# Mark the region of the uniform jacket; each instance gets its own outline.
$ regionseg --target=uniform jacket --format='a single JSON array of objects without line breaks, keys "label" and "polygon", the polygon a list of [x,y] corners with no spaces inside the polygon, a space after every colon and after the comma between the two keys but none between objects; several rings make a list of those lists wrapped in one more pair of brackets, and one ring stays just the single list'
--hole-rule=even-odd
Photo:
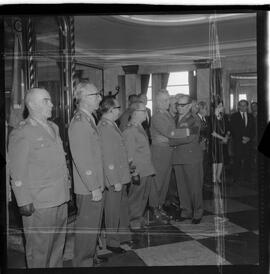
[{"label": "uniform jacket", "polygon": [[130,118],[130,116],[132,112],[133,111],[129,108],[127,108],[122,114],[117,121],[118,126],[119,124],[119,129],[123,132],[125,128],[126,128]]},{"label": "uniform jacket", "polygon": [[31,118],[28,118],[21,122],[19,127],[13,130],[10,135],[8,152],[9,156],[9,165],[12,179],[11,184],[19,207],[33,202],[34,208],[48,208],[60,205],[69,200],[69,189],[68,170],[66,164],[65,154],[57,125],[52,122],[48,122],[54,130],[56,136],[55,140],[43,126]]},{"label": "uniform jacket", "polygon": [[163,112],[157,111],[153,114],[151,124],[151,130],[152,144],[154,145],[169,146],[169,142],[171,138],[172,140],[186,137],[190,134],[189,133],[186,129],[187,128],[176,129],[175,121],[171,114],[167,111]]},{"label": "uniform jacket", "polygon": [[191,134],[191,135],[185,138],[183,138],[179,140],[171,141],[171,144],[175,146],[173,154],[173,163],[176,164],[189,164],[196,163],[202,161],[203,157],[202,149],[199,143],[200,125],[199,121],[191,114],[187,115],[181,119],[181,121],[177,123],[177,128],[188,128]]},{"label": "uniform jacket", "polygon": [[138,124],[137,125],[129,123],[126,129],[124,130],[123,135],[127,149],[128,153],[128,159],[133,161],[133,162],[136,167],[136,171],[141,175],[139,176],[143,177],[155,174],[155,171],[152,163],[151,154],[148,138],[142,126]]},{"label": "uniform jacket", "polygon": [[[229,126],[232,135],[232,139],[236,153],[240,153],[244,151],[248,145],[249,146],[250,146],[255,135],[255,132],[254,119],[251,114],[247,113],[247,126],[245,126],[245,124],[240,112],[236,112],[231,115],[230,124],[230,128]],[[242,137],[244,136],[248,137],[251,139],[247,144],[243,144],[242,141]]]},{"label": "uniform jacket", "polygon": [[104,165],[105,181],[106,186],[114,185],[118,183],[125,184],[130,182],[130,176],[128,160],[127,151],[123,137],[122,133],[115,123],[103,117],[98,124],[99,133],[100,131],[103,160]]},{"label": "uniform jacket", "polygon": [[74,188],[74,193],[85,195],[90,194],[94,190],[104,187],[104,177],[103,170],[102,153],[101,146],[100,137],[98,129],[92,120],[92,117],[88,116],[85,112],[79,110],[74,116],[70,123],[68,132],[69,138],[70,148],[72,156],[73,166]]}]

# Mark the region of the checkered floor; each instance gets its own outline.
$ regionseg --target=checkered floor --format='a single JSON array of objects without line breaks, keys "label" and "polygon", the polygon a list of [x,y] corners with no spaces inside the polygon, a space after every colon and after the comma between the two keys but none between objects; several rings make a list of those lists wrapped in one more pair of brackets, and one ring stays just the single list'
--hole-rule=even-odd
[{"label": "checkered floor", "polygon": [[[200,224],[192,224],[189,220],[182,222],[171,221],[169,225],[150,225],[148,229],[143,233],[133,234],[134,245],[131,248],[126,245],[121,246],[128,251],[120,255],[113,254],[105,249],[100,250],[100,255],[108,257],[109,261],[100,266],[106,267],[117,266],[172,266],[195,265],[215,265],[220,264],[227,265],[250,264],[258,264],[259,260],[258,214],[258,195],[255,183],[252,185],[244,184],[228,185],[222,189],[223,207],[223,218],[218,217],[215,213],[215,205],[212,190],[204,190],[204,215]],[[23,249],[21,248],[16,250],[11,247],[8,253],[9,257],[14,255],[23,257]],[[25,267],[23,259],[17,261],[9,260],[9,267]],[[66,268],[71,266],[70,255],[67,250],[65,264]],[[171,216],[175,213],[173,208],[171,208]]]}]

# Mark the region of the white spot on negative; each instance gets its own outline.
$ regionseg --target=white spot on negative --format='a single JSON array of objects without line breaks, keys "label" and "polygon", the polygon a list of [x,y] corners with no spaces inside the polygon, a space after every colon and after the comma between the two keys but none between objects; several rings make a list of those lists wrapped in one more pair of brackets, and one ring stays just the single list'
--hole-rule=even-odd
[{"label": "white spot on negative", "polygon": [[92,171],[91,170],[87,170],[86,173],[86,175],[90,176],[91,174],[92,176]]},{"label": "white spot on negative", "polygon": [[22,181],[15,181],[15,183],[14,183],[16,187],[21,187],[22,185]]},{"label": "white spot on negative", "polygon": [[171,136],[174,136],[175,134],[175,132],[173,130],[171,133]]},{"label": "white spot on negative", "polygon": [[114,170],[114,165],[110,164],[112,165],[110,165],[107,167],[111,170]]}]

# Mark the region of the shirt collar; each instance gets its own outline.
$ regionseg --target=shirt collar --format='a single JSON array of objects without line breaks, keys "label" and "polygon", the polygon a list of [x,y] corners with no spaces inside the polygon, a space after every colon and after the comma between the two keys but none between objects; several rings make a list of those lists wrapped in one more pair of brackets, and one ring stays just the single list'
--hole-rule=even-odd
[{"label": "shirt collar", "polygon": [[85,113],[94,123],[95,125],[95,120],[92,114],[87,110],[83,108],[80,108],[79,110]]}]

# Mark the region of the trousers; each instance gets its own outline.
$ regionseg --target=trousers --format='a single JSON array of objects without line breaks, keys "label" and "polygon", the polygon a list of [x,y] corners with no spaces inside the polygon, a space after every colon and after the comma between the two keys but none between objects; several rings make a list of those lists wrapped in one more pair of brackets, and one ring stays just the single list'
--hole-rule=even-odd
[{"label": "trousers", "polygon": [[25,247],[26,253],[27,268],[40,268],[63,267],[63,253],[65,241],[66,232],[67,216],[67,203],[62,204],[62,205],[50,208],[35,209],[34,213],[30,216],[22,216],[26,245]]},{"label": "trousers", "polygon": [[200,162],[189,164],[178,164],[174,166],[177,183],[178,192],[180,200],[180,206],[182,210],[180,215],[185,218],[193,218],[198,219],[202,218],[203,212],[203,200],[202,196],[203,178],[203,168],[201,160]]},{"label": "trousers", "polygon": [[101,222],[104,204],[104,198],[99,201],[92,201],[92,195],[83,195],[77,194],[76,199],[78,211],[77,217],[75,223],[74,253],[73,262],[73,267],[89,267],[93,266],[93,260],[96,252],[97,240],[98,235],[100,231]]}]

